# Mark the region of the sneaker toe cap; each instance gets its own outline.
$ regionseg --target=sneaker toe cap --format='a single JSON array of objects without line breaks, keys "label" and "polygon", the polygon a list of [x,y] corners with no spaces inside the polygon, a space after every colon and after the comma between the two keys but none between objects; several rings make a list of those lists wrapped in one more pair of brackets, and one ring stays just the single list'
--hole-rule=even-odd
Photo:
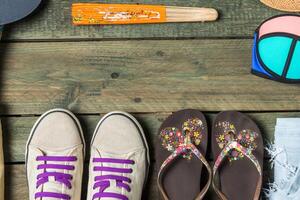
[{"label": "sneaker toe cap", "polygon": [[102,121],[96,130],[96,134],[93,141],[92,146],[102,151],[119,154],[132,152],[138,150],[145,149],[144,139],[143,138],[143,134],[140,129],[136,122],[128,116],[121,113],[116,113],[108,116]]},{"label": "sneaker toe cap", "polygon": [[80,129],[75,119],[71,115],[66,112],[60,111],[54,111],[45,115],[38,121],[33,130],[33,133],[30,140],[29,145],[34,145],[34,146],[49,150],[54,150],[52,151],[66,149],[74,147],[83,143],[81,136]]}]

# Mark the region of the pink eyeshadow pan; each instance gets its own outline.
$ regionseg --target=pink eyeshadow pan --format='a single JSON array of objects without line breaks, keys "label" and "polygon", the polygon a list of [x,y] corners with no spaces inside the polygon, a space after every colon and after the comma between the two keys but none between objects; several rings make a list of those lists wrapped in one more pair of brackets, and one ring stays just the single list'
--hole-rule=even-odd
[{"label": "pink eyeshadow pan", "polygon": [[272,33],[279,32],[294,34],[295,35],[300,36],[300,16],[282,16],[280,17],[274,18],[270,20],[269,20],[262,24],[259,30],[259,38],[263,36],[264,35]]}]

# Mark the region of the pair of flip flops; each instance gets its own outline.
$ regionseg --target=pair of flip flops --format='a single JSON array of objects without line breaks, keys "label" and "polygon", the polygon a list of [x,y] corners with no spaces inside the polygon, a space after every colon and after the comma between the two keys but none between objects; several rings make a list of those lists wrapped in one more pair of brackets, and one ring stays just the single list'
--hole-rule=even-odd
[{"label": "pair of flip flops", "polygon": [[[197,110],[182,110],[173,114],[166,119],[159,130],[159,141],[157,142],[156,155],[158,169],[159,169],[157,182],[159,190],[164,200],[176,200],[203,199],[211,184],[221,200],[258,200],[260,196],[260,192],[262,183],[263,149],[263,140],[259,129],[255,123],[248,117],[241,113],[232,111],[222,112],[216,116],[213,126],[211,138],[214,166],[212,169],[205,157],[208,145],[208,128],[206,120],[203,114]],[[208,176],[205,184],[201,184],[201,179],[203,182],[204,168],[206,168]]]}]

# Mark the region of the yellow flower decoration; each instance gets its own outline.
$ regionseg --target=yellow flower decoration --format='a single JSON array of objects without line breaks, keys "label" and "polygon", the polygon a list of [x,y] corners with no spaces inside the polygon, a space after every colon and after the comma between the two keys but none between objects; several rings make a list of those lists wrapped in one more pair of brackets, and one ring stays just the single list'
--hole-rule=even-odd
[{"label": "yellow flower decoration", "polygon": [[196,131],[195,133],[194,131],[194,136],[197,137],[201,134],[200,133]]},{"label": "yellow flower decoration", "polygon": [[224,135],[222,134],[223,135],[219,135],[219,140],[222,141],[225,139]]}]

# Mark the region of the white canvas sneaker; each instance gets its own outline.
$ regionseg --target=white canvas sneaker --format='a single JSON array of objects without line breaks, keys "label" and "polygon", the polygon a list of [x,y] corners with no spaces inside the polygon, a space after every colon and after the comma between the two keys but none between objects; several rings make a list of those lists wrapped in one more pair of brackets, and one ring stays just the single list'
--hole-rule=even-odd
[{"label": "white canvas sneaker", "polygon": [[82,130],[78,119],[69,111],[61,109],[55,109],[47,112],[40,117],[34,126],[29,137],[26,148],[26,166],[30,200],[52,200],[56,199],[61,200],[81,200],[81,187],[83,168],[85,149],[85,145]]},{"label": "white canvas sneaker", "polygon": [[114,200],[118,199],[123,200],[140,200],[142,196],[143,186],[145,185],[149,166],[150,163],[148,146],[142,128],[134,117],[124,112],[113,112],[104,116],[97,125],[91,144],[91,152],[89,172],[89,178],[87,200],[96,200],[103,199]]}]

